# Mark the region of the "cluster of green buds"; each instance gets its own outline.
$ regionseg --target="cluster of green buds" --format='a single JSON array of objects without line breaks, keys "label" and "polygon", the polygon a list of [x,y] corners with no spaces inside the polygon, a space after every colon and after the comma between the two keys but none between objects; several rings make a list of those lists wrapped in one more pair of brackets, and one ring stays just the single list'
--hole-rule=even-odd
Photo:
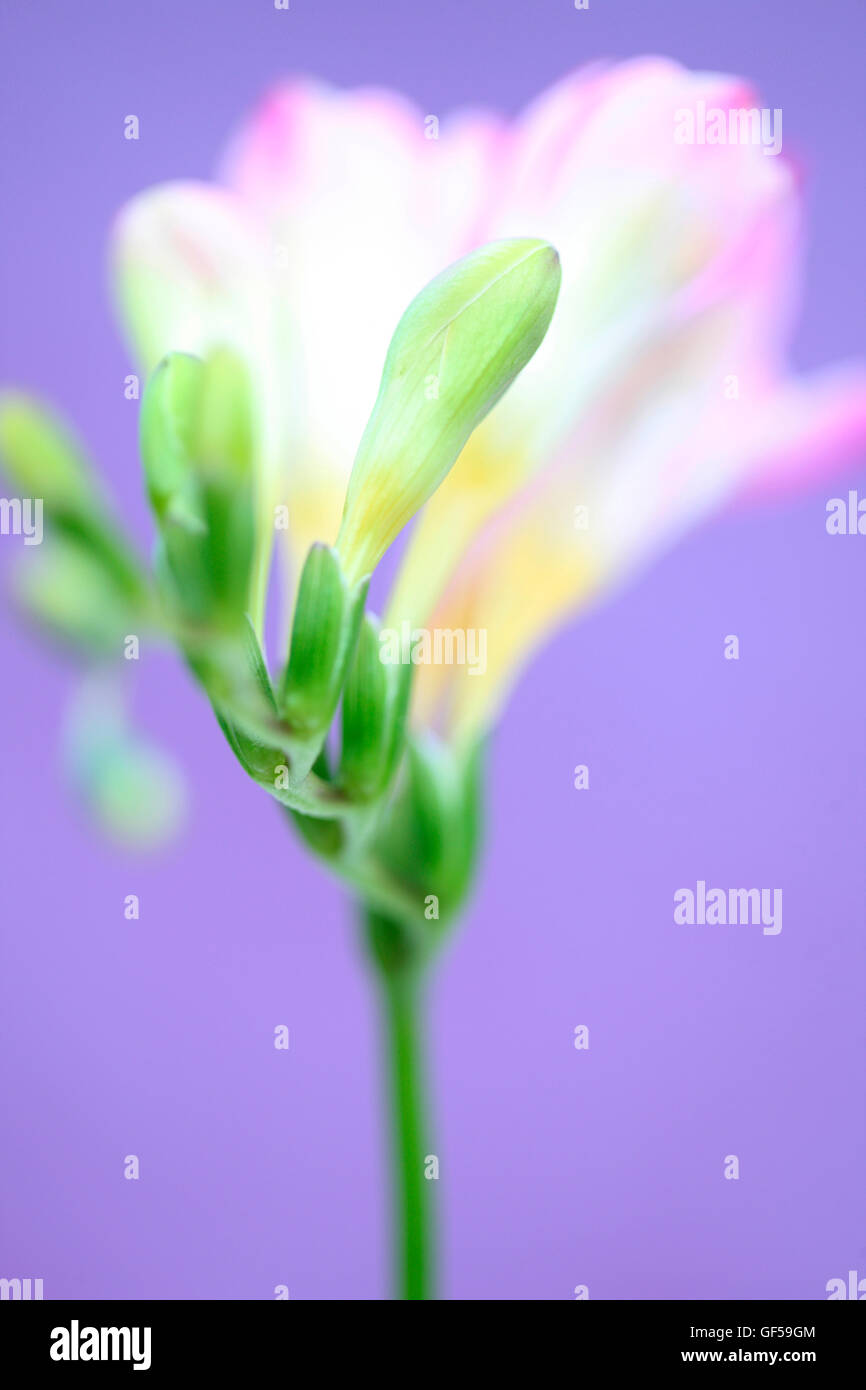
[{"label": "cluster of green buds", "polygon": [[[8,398],[0,411],[0,447],[6,471],[20,487],[42,498],[55,550],[54,570],[30,585],[29,607],[73,643],[108,650],[135,621],[156,626],[178,645],[245,773],[284,806],[306,843],[352,886],[367,911],[372,947],[383,964],[431,951],[467,892],[478,838],[478,749],[458,754],[430,730],[410,728],[412,665],[382,661],[379,622],[365,607],[370,576],[393,540],[445,478],[472,432],[530,359],[547,331],[559,288],[559,258],[546,242],[514,239],[485,246],[444,271],[411,303],[396,328],[386,359],[379,393],[354,461],[338,537],[312,545],[300,572],[285,659],[273,670],[266,657],[262,632],[251,619],[259,551],[254,391],[244,362],[225,349],[201,359],[178,353],[164,358],[146,385],[140,413],[140,449],[157,536],[152,576],[134,558],[77,448],[39,408],[21,397]],[[435,394],[424,388],[432,374],[438,379]]]}]

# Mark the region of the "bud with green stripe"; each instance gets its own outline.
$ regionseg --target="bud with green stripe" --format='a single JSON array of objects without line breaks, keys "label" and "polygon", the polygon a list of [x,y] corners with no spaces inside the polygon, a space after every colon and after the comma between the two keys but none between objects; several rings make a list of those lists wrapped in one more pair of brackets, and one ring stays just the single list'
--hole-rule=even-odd
[{"label": "bud with green stripe", "polygon": [[386,664],[382,661],[379,622],[368,613],[362,624],[353,664],[343,693],[340,783],[352,801],[358,803],[374,801],[386,790],[396,767],[403,745],[412,669],[410,664]]},{"label": "bud with green stripe", "polygon": [[219,350],[203,361],[183,354],[172,354],[164,359],[148,383],[142,404],[140,428],[141,450],[149,496],[160,532],[157,569],[170,611],[185,628],[188,641],[214,630],[236,630],[248,608],[255,535],[252,414],[249,386],[242,362],[227,351]]}]

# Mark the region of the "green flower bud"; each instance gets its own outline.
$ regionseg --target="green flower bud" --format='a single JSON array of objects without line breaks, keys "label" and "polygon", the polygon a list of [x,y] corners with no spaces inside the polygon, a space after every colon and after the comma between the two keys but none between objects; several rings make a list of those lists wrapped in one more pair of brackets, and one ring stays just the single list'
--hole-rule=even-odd
[{"label": "green flower bud", "polygon": [[221,483],[226,488],[247,485],[252,477],[254,448],[253,421],[250,384],[245,366],[239,358],[227,350],[217,350],[205,360],[201,383],[201,401],[196,421],[195,450],[202,475],[213,484]]},{"label": "green flower bud", "polygon": [[4,470],[13,482],[28,496],[42,498],[46,509],[65,515],[102,507],[102,499],[82,450],[66,428],[34,400],[22,393],[10,392],[4,395],[0,407],[0,449]]},{"label": "green flower bud", "polygon": [[352,802],[370,801],[380,795],[388,785],[402,747],[412,670],[412,666],[382,663],[378,621],[369,613],[363,620],[353,663],[343,692],[340,782]]},{"label": "green flower bud", "polygon": [[371,572],[396,535],[443,481],[470,435],[534,354],[550,324],[560,285],[560,259],[551,244],[534,238],[493,242],[463,258],[437,276],[410,305],[398,325],[388,351],[379,393],[355,460],[336,546],[351,582]]},{"label": "green flower bud", "polygon": [[335,710],[353,652],[363,609],[366,583],[350,588],[335,550],[322,544],[315,544],[310,550],[301,575],[292,633],[289,658],[282,685],[281,704],[284,715],[294,732],[311,740],[311,749],[319,735],[324,736]]},{"label": "green flower bud", "polygon": [[232,626],[247,611],[255,538],[252,412],[249,385],[242,363],[222,349],[204,361],[182,354],[171,354],[161,363],[147,385],[142,405],[140,428],[141,452],[149,496],[162,535],[156,568],[172,605],[190,623]]},{"label": "green flower bud", "polygon": [[194,462],[196,421],[201,396],[204,367],[200,359],[177,353],[165,357],[147,382],[141,406],[139,428],[140,450],[149,499],[158,522],[173,521],[194,531],[205,529],[199,501]]},{"label": "green flower bud", "polygon": [[85,455],[70,431],[38,402],[21,393],[9,392],[0,400],[0,460],[7,476],[24,495],[42,502],[46,527],[66,538],[86,554],[80,561],[102,571],[106,585],[118,598],[139,600],[146,586],[141,570],[109,511],[103,493],[96,480]]}]

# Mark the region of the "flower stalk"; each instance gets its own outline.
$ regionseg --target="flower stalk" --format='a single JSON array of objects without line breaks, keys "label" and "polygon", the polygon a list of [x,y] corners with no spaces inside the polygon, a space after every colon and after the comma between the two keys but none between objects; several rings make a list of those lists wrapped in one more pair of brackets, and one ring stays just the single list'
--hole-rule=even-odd
[{"label": "flower stalk", "polygon": [[425,1043],[426,965],[407,949],[403,933],[392,919],[369,908],[363,913],[366,936],[376,972],[382,1022],[382,1036],[390,1115],[393,1210],[392,1221],[393,1261],[393,1286],[396,1297],[410,1302],[435,1299],[434,1185],[429,1172],[431,1130],[427,1096]]}]

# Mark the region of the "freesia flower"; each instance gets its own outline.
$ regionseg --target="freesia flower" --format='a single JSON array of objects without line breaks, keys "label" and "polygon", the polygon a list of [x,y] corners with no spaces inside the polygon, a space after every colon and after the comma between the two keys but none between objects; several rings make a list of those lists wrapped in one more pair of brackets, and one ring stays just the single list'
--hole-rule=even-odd
[{"label": "freesia flower", "polygon": [[[426,974],[465,899],[478,855],[483,736],[532,649],[571,614],[602,596],[713,510],[802,485],[851,456],[866,440],[866,369],[850,364],[798,381],[785,366],[801,243],[798,185],[778,141],[748,143],[754,97],[738,80],[650,59],[575,74],[544,94],[512,123],[476,111],[437,121],[387,92],[344,93],[304,80],[275,91],[232,142],[218,184],[173,183],[139,195],[120,214],[112,247],[118,302],[147,381],[140,418],[141,457],[158,536],[152,575],[137,563],[77,454],[38,404],[14,397],[0,403],[0,439],[6,470],[44,496],[55,567],[38,592],[37,612],[79,642],[115,650],[117,633],[150,621],[178,646],[245,774],[283,806],[306,844],[353,893],[368,956],[379,984],[391,1089],[398,1286],[408,1300],[432,1297],[431,1204],[421,1042]],[[288,650],[269,660],[262,634],[275,536],[286,537],[285,595],[293,610]],[[401,645],[417,626],[427,638],[484,633],[483,660],[462,668],[445,658],[416,666]],[[388,547],[415,517],[383,627],[365,607],[370,576]],[[99,807],[143,780],[109,719],[110,785],[99,782]],[[76,774],[104,761],[99,721],[85,720]],[[383,660],[383,636],[401,655]]]},{"label": "freesia flower", "polygon": [[[798,484],[856,452],[866,437],[866,377],[858,364],[797,381],[787,374],[784,355],[796,295],[801,243],[799,189],[791,165],[759,144],[683,144],[676,134],[683,110],[755,108],[757,100],[741,81],[652,58],[578,72],[547,91],[513,122],[473,111],[435,122],[392,93],[373,91],[341,92],[311,81],[296,81],[274,91],[232,141],[218,185],[173,183],[137,196],[119,218],[113,245],[119,296],[133,342],[148,369],[169,349],[197,352],[227,341],[248,359],[259,403],[261,505],[272,536],[271,508],[286,503],[296,569],[314,540],[334,540],[347,482],[394,321],[419,285],[473,246],[503,237],[544,237],[558,248],[563,268],[559,306],[547,338],[528,369],[474,436],[417,524],[390,607],[393,620],[489,630],[487,678],[471,681],[453,668],[422,667],[416,682],[416,711],[467,737],[486,727],[526,656],[545,633],[732,497]],[[268,556],[259,556],[260,604]]]}]

